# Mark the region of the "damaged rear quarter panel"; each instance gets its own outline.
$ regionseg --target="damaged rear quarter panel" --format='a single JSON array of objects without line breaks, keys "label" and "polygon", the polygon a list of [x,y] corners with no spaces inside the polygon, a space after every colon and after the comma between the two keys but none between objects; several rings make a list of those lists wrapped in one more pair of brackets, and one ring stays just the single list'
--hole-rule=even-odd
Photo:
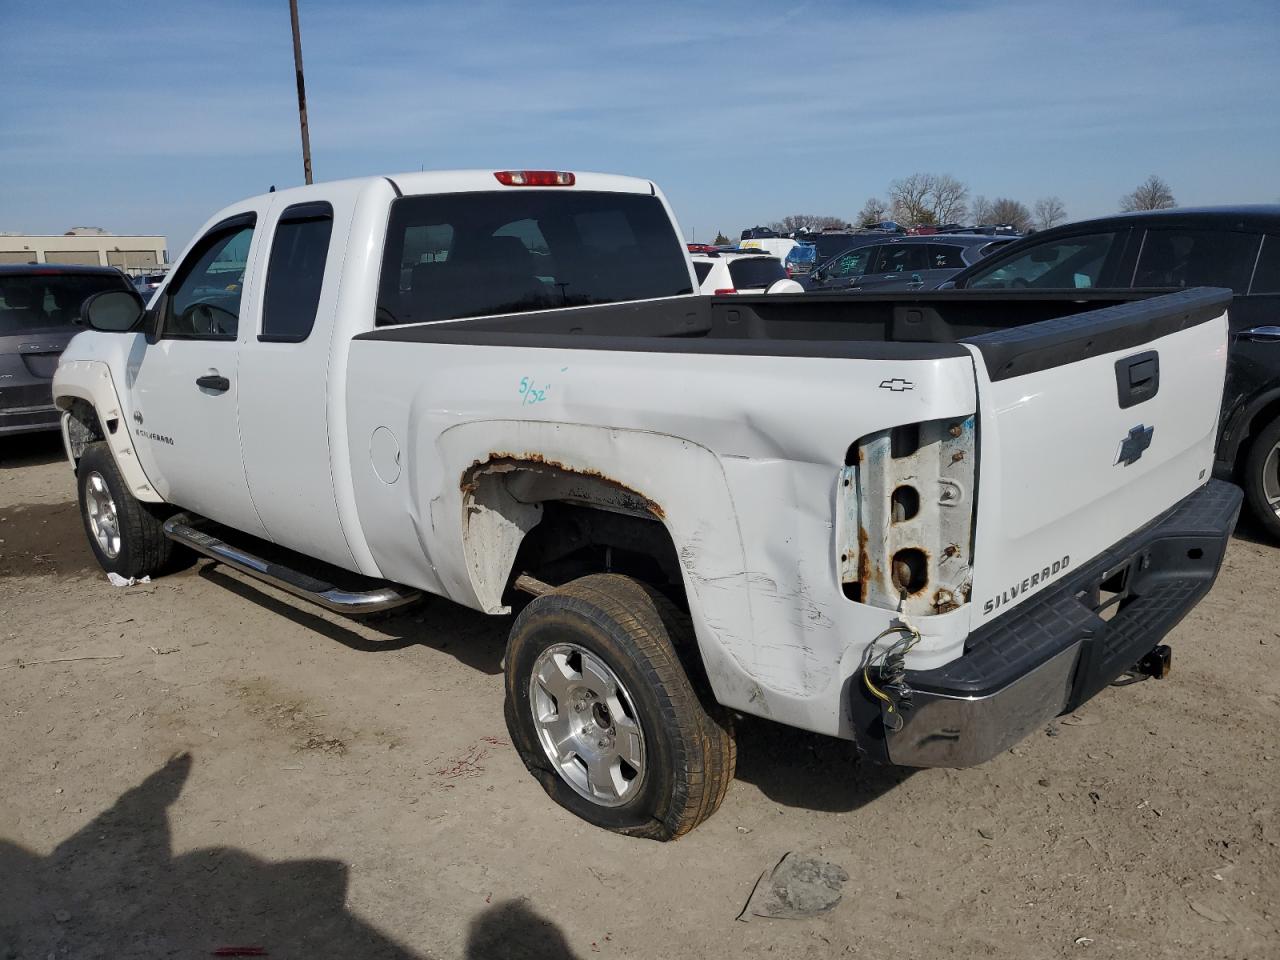
[{"label": "damaged rear quarter panel", "polygon": [[[383,575],[494,613],[502,609],[490,582],[505,575],[495,558],[479,556],[468,547],[468,476],[478,465],[551,462],[568,471],[607,479],[665,523],[678,554],[702,658],[717,699],[726,706],[817,732],[848,735],[842,695],[867,643],[887,625],[888,612],[851,602],[842,594],[836,546],[836,490],[846,450],[859,436],[899,423],[972,413],[976,399],[969,358],[903,362],[796,357],[731,356],[355,341],[351,347],[349,397],[351,465],[362,527]],[[379,482],[368,463],[368,437],[384,425],[399,438],[405,471],[394,485]],[[929,618],[919,650],[927,657],[952,656],[968,629],[964,610]],[[497,532],[500,553],[509,552],[536,518],[528,513]],[[911,393],[891,393],[877,386],[897,375],[917,384]],[[541,398],[531,403],[521,383],[536,383]]]}]

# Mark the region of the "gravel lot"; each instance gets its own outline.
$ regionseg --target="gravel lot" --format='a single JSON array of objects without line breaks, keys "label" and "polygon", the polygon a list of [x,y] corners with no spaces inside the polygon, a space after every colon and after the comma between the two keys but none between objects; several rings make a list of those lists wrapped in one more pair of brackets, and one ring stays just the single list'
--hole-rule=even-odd
[{"label": "gravel lot", "polygon": [[[204,563],[152,584],[113,589],[84,544],[72,479],[54,436],[0,442],[0,958],[206,956],[222,946],[260,946],[274,958],[637,957],[1080,957],[1273,958],[1280,955],[1280,617],[1275,616],[1280,551],[1240,531],[1214,593],[1173,633],[1174,671],[1171,679],[1111,690],[984,767],[962,771],[907,771],[860,766],[850,745],[749,720],[741,725],[739,777],[718,815],[674,845],[624,839],[586,826],[553,805],[515,757],[502,722],[500,661],[508,624],[435,600],[408,614],[364,624],[333,616]],[[735,922],[759,874],[791,850],[822,856],[849,871],[844,900],[826,917]]]}]

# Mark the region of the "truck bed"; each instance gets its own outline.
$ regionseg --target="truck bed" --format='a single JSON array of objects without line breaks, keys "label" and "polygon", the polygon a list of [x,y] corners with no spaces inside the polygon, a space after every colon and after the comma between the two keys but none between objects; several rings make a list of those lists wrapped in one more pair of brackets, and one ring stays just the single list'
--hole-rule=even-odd
[{"label": "truck bed", "polygon": [[410,325],[380,327],[356,337],[361,340],[629,351],[911,360],[966,356],[966,341],[980,350],[992,379],[1002,379],[1114,351],[1186,328],[1223,313],[1231,291],[1200,288],[1184,291],[994,291],[980,296],[968,291],[813,297],[808,294],[678,298],[541,311]]}]

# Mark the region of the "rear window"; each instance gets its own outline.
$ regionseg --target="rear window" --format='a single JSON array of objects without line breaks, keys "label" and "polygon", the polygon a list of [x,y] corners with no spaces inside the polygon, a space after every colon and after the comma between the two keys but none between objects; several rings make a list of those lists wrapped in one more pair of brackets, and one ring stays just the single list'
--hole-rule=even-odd
[{"label": "rear window", "polygon": [[440,320],[681,295],[693,293],[685,252],[660,201],[654,196],[589,191],[515,190],[400,198],[393,202],[381,275],[377,321],[379,325]]},{"label": "rear window", "polygon": [[787,261],[797,263],[815,263],[817,256],[817,247],[807,244],[797,244],[787,255]]},{"label": "rear window", "polygon": [[123,275],[99,274],[66,275],[48,274],[7,274],[0,274],[0,336],[36,330],[69,326],[75,322],[83,301],[91,295],[108,290],[131,289]]},{"label": "rear window", "polygon": [[727,265],[736,290],[759,288],[766,288],[777,281],[788,277],[780,260],[775,257],[748,257],[732,261]]},{"label": "rear window", "polygon": [[1247,291],[1258,253],[1260,235],[1219,230],[1191,229],[1147,229],[1132,285],[1138,287],[1171,287],[1180,288],[1200,286],[1230,287],[1234,292],[1242,294]]}]

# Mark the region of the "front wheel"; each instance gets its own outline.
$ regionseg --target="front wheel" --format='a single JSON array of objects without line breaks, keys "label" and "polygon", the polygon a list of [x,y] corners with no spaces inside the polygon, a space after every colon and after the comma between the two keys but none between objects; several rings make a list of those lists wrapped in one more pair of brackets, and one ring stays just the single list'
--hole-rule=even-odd
[{"label": "front wheel", "polygon": [[1269,535],[1280,541],[1280,418],[1268,424],[1254,439],[1245,462],[1242,483],[1252,514]]},{"label": "front wheel", "polygon": [[77,481],[81,514],[89,544],[99,564],[104,570],[128,578],[156,575],[168,571],[181,549],[164,535],[162,517],[155,508],[136,499],[129,490],[106,442],[95,442],[87,446],[77,465]]},{"label": "front wheel", "polygon": [[633,579],[617,575],[589,575],[533,600],[517,618],[509,640],[506,663],[506,715],[509,731],[523,761],[554,800],[590,823],[624,834],[662,840],[676,839],[710,816],[721,804],[734,773],[736,749],[727,713],[697,693],[675,650],[692,640],[688,620],[661,595]]}]

